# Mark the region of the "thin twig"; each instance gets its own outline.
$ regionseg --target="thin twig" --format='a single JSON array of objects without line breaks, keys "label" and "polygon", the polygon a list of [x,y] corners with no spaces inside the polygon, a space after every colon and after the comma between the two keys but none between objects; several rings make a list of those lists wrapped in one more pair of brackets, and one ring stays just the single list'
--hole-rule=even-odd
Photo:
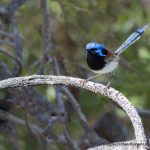
[{"label": "thin twig", "polygon": [[18,9],[20,7],[28,0],[11,0],[11,1],[6,8],[7,9],[7,13],[10,15],[14,15],[14,14]]},{"label": "thin twig", "polygon": [[15,44],[14,43],[7,40],[4,40],[0,39],[0,46],[3,45],[8,45],[12,47],[15,47]]},{"label": "thin twig", "polygon": [[19,73],[21,71],[22,65],[21,60],[17,57],[12,54],[3,48],[0,48],[0,52],[6,55],[7,56],[8,56],[15,61],[16,61],[16,63],[18,67]]},{"label": "thin twig", "polygon": [[137,111],[141,117],[148,118],[149,120],[150,116],[150,110],[138,108],[137,109],[136,107]]},{"label": "thin twig", "polygon": [[72,139],[69,134],[66,128],[64,130],[64,134],[68,143],[70,146],[72,150],[79,150],[78,144],[73,140]]},{"label": "thin twig", "polygon": [[15,62],[14,69],[13,71],[16,76],[19,76],[22,70],[22,65],[23,59],[22,55],[23,53],[23,43],[21,37],[20,38],[19,33],[17,25],[16,17],[14,15],[12,18],[12,26],[14,35],[14,39],[13,39],[15,46],[15,52],[14,53],[15,57],[19,59],[20,60],[22,60],[20,63],[20,67],[19,68],[15,66],[17,66],[17,62],[16,64]]}]

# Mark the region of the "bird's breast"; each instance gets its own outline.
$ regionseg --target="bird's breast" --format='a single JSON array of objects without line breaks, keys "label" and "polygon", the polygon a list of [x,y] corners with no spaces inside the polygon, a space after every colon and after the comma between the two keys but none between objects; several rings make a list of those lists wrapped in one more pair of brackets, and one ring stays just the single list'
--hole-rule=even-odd
[{"label": "bird's breast", "polygon": [[92,71],[98,74],[104,74],[113,72],[117,67],[118,65],[118,61],[112,61],[108,63],[101,69],[99,70],[94,70]]}]

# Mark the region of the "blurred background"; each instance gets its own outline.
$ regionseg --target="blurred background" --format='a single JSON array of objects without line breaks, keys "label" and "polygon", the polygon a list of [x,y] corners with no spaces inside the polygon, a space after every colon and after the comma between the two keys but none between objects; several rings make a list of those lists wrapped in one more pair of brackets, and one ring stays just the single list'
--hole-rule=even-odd
[{"label": "blurred background", "polygon": [[[0,64],[1,68],[0,75],[0,80],[5,79],[10,77],[36,74],[55,75],[63,75],[83,78],[87,78],[94,75],[87,66],[85,59],[85,45],[89,42],[93,41],[103,43],[110,51],[115,51],[126,39],[130,34],[140,27],[150,22],[150,0],[114,0],[113,2],[108,0],[62,0],[40,0],[36,1],[32,0],[21,0],[20,2],[16,0],[1,0],[0,5]],[[27,87],[23,88],[7,89],[0,92],[0,150],[19,149],[25,150],[40,149],[62,150],[71,149],[82,149],[107,142],[126,141],[134,138],[134,133],[132,125],[128,117],[124,111],[106,97],[81,89],[59,86],[42,86],[35,87]],[[140,39],[121,55],[121,60],[118,68],[115,73],[111,86],[123,93],[138,110],[143,122],[147,138],[150,138],[150,82],[150,27]],[[95,82],[105,84],[109,81],[110,75],[102,75],[93,80]],[[11,115],[11,120],[7,115]]]}]

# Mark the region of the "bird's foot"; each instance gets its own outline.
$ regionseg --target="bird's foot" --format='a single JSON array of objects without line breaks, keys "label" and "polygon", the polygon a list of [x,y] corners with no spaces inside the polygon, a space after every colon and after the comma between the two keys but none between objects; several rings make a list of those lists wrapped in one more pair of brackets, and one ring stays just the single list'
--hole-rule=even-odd
[{"label": "bird's foot", "polygon": [[110,88],[111,82],[108,82],[106,86],[107,89]]},{"label": "bird's foot", "polygon": [[111,82],[108,82],[104,90],[105,92],[110,88]]},{"label": "bird's foot", "polygon": [[99,76],[101,74],[97,74],[94,76],[90,77],[87,79],[86,80],[87,82],[90,81],[95,78]]},{"label": "bird's foot", "polygon": [[90,77],[84,80],[88,81],[87,82],[92,80],[93,77]]}]

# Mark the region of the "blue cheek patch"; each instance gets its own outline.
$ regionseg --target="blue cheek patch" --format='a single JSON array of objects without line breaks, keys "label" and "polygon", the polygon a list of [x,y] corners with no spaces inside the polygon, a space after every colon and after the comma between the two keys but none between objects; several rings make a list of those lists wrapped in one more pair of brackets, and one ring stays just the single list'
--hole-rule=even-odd
[{"label": "blue cheek patch", "polygon": [[102,49],[98,49],[95,51],[97,55],[98,54],[100,56],[106,57],[105,56],[107,55],[103,54]]}]

